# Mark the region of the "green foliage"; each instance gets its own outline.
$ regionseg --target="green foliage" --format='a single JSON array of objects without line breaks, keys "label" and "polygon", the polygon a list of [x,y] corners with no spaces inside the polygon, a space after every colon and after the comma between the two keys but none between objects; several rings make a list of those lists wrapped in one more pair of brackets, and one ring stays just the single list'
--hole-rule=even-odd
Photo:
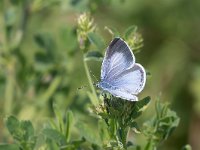
[{"label": "green foliage", "polygon": [[93,61],[91,60],[96,61],[102,61],[103,57],[103,55],[98,51],[90,51],[86,53],[84,57],[84,61]]},{"label": "green foliage", "polygon": [[96,133],[92,130],[86,125],[82,123],[78,123],[77,125],[76,123],[76,126],[78,129],[80,136],[84,137],[87,141],[93,144],[101,146],[101,142],[99,136],[97,132]]},{"label": "green foliage", "polygon": [[[5,124],[13,139],[10,139],[3,130],[0,139],[9,144],[0,144],[0,149],[5,150],[17,150],[48,149],[57,150],[61,149],[72,150],[82,149],[101,150],[116,150],[121,149],[140,150],[145,146],[146,150],[158,149],[163,146],[163,141],[167,140],[174,140],[169,138],[173,131],[178,127],[179,119],[175,112],[170,109],[169,106],[158,101],[156,102],[155,115],[147,122],[142,118],[147,114],[143,111],[147,108],[153,110],[149,104],[151,97],[146,97],[136,102],[131,102],[107,95],[102,98],[100,93],[95,87],[91,75],[90,64],[96,73],[100,69],[96,67],[102,60],[106,45],[115,37],[121,37],[126,41],[135,54],[139,52],[143,46],[143,38],[140,31],[144,33],[145,45],[145,53],[136,54],[144,60],[144,64],[153,68],[148,68],[152,73],[152,77],[156,77],[156,82],[151,80],[148,86],[153,88],[146,92],[153,97],[153,93],[164,91],[163,86],[170,99],[174,100],[175,94],[180,88],[178,83],[183,83],[187,78],[186,74],[174,74],[176,70],[183,68],[190,71],[191,67],[187,68],[187,63],[188,51],[185,51],[189,45],[195,45],[195,41],[191,40],[194,33],[185,29],[189,24],[185,21],[193,17],[184,15],[181,10],[195,10],[193,9],[185,9],[185,6],[177,8],[178,4],[182,2],[161,2],[159,9],[147,2],[142,2],[137,3],[124,1],[118,6],[117,2],[112,3],[111,1],[101,0],[94,1],[90,0],[85,1],[75,0],[68,1],[62,0],[5,0],[0,2],[1,13],[0,25],[0,64],[1,68],[0,75],[0,97],[1,115],[8,115],[15,114],[16,117],[11,116],[7,118]],[[199,86],[198,69],[194,73],[194,79],[191,83],[191,91],[197,100],[195,104],[195,112],[199,113]],[[84,70],[90,87],[86,92],[82,92],[73,90],[85,83]],[[167,12],[171,5],[180,12],[172,13],[161,15],[155,11]],[[146,141],[139,142],[131,139],[138,137],[131,133],[134,132],[140,134]],[[131,15],[127,15],[129,10],[123,9],[125,3],[130,4],[134,4],[134,10],[131,5]],[[79,13],[88,11],[79,15],[76,26],[74,22],[74,17],[77,16],[77,9]],[[165,40],[169,41],[174,40],[175,45],[164,45]],[[31,121],[19,121],[17,118],[30,118]],[[190,145],[183,146],[183,149],[188,150],[192,149]],[[183,24],[184,29],[178,26],[178,31],[174,25]],[[102,23],[105,27],[105,34],[101,29]],[[45,116],[51,117],[47,121],[43,122]],[[185,35],[186,31],[191,33],[192,37]],[[172,21],[177,20],[176,15],[180,18],[181,22]],[[113,38],[105,37],[108,32]],[[157,18],[155,20],[151,18],[155,13]],[[134,25],[129,24],[139,24],[140,29]],[[103,13],[109,20],[104,20]],[[159,47],[163,46],[164,54]],[[162,72],[163,68],[162,62],[166,68]],[[179,94],[176,99],[182,99]],[[31,120],[36,128],[34,130]],[[164,3],[167,5],[163,10]],[[161,25],[157,20],[164,23]],[[130,27],[124,29],[125,25]],[[170,28],[175,30],[169,32]],[[195,34],[200,35],[197,30]],[[140,124],[145,121],[144,126]],[[185,45],[188,39],[189,44]],[[104,25],[109,23],[109,27]],[[177,52],[171,54],[170,51]],[[186,94],[181,91],[181,95]],[[88,106],[89,98],[91,102]],[[175,39],[180,36],[179,40]],[[164,55],[167,60],[163,59]],[[145,10],[152,11],[150,13]],[[91,18],[95,15],[95,19]],[[177,82],[177,77],[180,78]]]},{"label": "green foliage", "polygon": [[29,121],[21,121],[17,120],[14,116],[11,116],[6,119],[6,125],[9,131],[12,136],[17,142],[19,146],[19,148],[27,150],[30,150],[34,148],[36,141],[35,132],[34,134],[34,129],[31,122]]},{"label": "green foliage", "polygon": [[138,30],[137,27],[138,26],[131,26],[126,29],[124,34],[124,38],[127,42],[130,47],[133,51],[135,53],[139,52],[140,50],[143,46],[143,39],[141,35],[137,30]]},{"label": "green foliage", "polygon": [[116,37],[120,37],[120,35],[119,31],[115,28],[113,27],[109,27],[105,26],[105,30],[107,30],[112,36],[112,38]]},{"label": "green foliage", "polygon": [[[54,103],[54,109],[56,120],[50,122],[50,126],[46,126],[42,131],[42,134],[35,135],[33,127],[30,121],[20,121],[12,116],[8,117],[6,121],[6,125],[10,133],[17,144],[7,145],[9,144],[1,144],[0,148],[13,149],[13,150],[17,149],[30,150],[36,148],[34,147],[40,148],[45,147],[49,149],[68,149],[73,150],[80,148],[86,144],[94,149],[138,149],[142,147],[141,146],[126,140],[130,129],[132,129],[137,133],[143,133],[147,138],[147,144],[145,149],[155,149],[161,141],[166,140],[177,126],[179,122],[179,118],[177,117],[175,112],[171,111],[168,107],[168,105],[162,104],[158,101],[156,103],[156,116],[150,121],[145,124],[145,128],[141,130],[138,125],[136,120],[142,113],[148,105],[150,101],[150,97],[147,97],[137,102],[132,102],[113,97],[114,96],[108,97],[104,96],[104,102],[95,108],[95,111],[100,118],[98,120],[98,127],[97,132],[95,132],[82,122],[78,121],[75,126],[78,131],[79,139],[75,140],[71,138],[72,128],[74,123],[73,114],[71,111],[67,111],[64,116]],[[188,146],[184,147],[187,148]]]},{"label": "green foliage", "polygon": [[101,50],[105,48],[105,44],[102,38],[98,35],[93,32],[89,32],[91,33],[87,33],[89,34],[87,35],[90,42],[95,45],[98,50]]},{"label": "green foliage", "polygon": [[[74,122],[73,115],[72,111],[67,111],[64,115],[64,117],[61,113],[58,108],[56,104],[53,105],[55,115],[56,117],[56,121],[52,121],[50,122],[52,129],[48,129],[50,136],[52,131],[53,132],[56,134],[54,135],[61,138],[57,138],[60,142],[65,144],[69,142],[71,138],[71,133]],[[47,134],[49,133],[47,132],[46,132]],[[48,137],[51,138],[51,136]],[[55,136],[55,138],[54,141],[56,138]]]},{"label": "green foliage", "polygon": [[[137,102],[133,102],[127,101],[117,98],[111,96],[111,99],[105,96],[104,99],[104,103],[102,104],[97,108],[96,109],[96,113],[104,119],[107,125],[109,135],[111,140],[115,141],[117,147],[127,148],[127,141],[126,141],[129,129],[131,128],[135,129],[135,131],[139,132],[140,130],[136,121],[134,120],[137,118],[142,114],[142,112],[146,106],[150,101],[150,97],[147,97]],[[107,144],[108,145],[112,143]],[[122,145],[119,144],[121,143]]]},{"label": "green foliage", "polygon": [[195,67],[194,71],[192,75],[192,80],[190,84],[190,90],[193,94],[195,98],[195,102],[193,107],[194,107],[195,112],[198,114],[200,114],[200,95],[199,91],[200,87],[200,67]]},{"label": "green foliage", "polygon": [[17,144],[0,144],[0,150],[20,150],[20,149]]},{"label": "green foliage", "polygon": [[48,138],[54,141],[55,142],[59,145],[65,145],[66,144],[66,140],[64,135],[60,134],[62,133],[54,129],[44,129],[43,132],[44,135]]},{"label": "green foliage", "polygon": [[179,124],[180,119],[176,114],[176,113],[168,108],[168,104],[162,104],[158,99],[155,104],[156,114],[151,120],[144,123],[144,126],[145,128],[143,132],[146,136],[148,138],[148,142],[145,149],[148,150],[158,146],[161,142],[165,140],[171,135],[174,130]]}]

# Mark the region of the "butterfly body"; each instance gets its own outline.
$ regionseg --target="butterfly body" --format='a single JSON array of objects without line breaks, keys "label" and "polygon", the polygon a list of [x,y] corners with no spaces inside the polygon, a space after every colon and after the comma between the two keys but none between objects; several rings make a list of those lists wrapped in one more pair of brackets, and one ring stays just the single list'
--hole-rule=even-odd
[{"label": "butterfly body", "polygon": [[131,101],[137,101],[138,99],[136,95],[142,91],[144,87],[146,80],[146,73],[141,64],[135,63],[135,57],[132,52],[127,43],[120,38],[115,38],[110,44],[107,49],[106,52],[102,65],[101,72],[101,82],[99,82],[97,86],[103,90],[108,92],[112,94],[113,96],[117,97]]}]

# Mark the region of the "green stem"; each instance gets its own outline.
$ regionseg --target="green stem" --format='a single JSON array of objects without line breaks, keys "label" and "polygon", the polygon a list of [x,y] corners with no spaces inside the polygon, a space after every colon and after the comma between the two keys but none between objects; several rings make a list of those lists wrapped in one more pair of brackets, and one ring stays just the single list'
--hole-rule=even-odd
[{"label": "green stem", "polygon": [[93,85],[92,79],[90,75],[89,69],[86,61],[83,59],[84,66],[85,70],[87,76],[91,91],[92,91],[93,96],[94,100],[93,98],[92,102],[96,107],[98,104],[98,99],[95,89]]},{"label": "green stem", "polygon": [[[8,38],[7,34],[8,36],[7,29],[6,30],[7,26],[5,18],[3,18],[3,31],[4,31],[3,35],[4,33],[3,37],[2,42],[3,40],[3,51],[4,55],[8,53],[9,51],[9,45],[8,42],[9,44]],[[4,0],[3,3],[3,12],[2,12],[4,16],[2,17],[5,17],[7,8],[8,1]]]},{"label": "green stem", "polygon": [[51,84],[46,91],[40,98],[42,101],[43,102],[47,102],[54,93],[60,84],[62,80],[62,77],[60,76],[55,77],[52,81]]},{"label": "green stem", "polygon": [[155,144],[151,138],[146,145],[145,148],[145,150],[156,150]]},{"label": "green stem", "polygon": [[7,69],[6,83],[5,92],[5,100],[4,107],[5,111],[4,109],[5,114],[10,114],[12,110],[12,106],[14,94],[14,80],[15,82],[14,77],[15,79],[14,73],[14,69],[12,65],[13,64],[10,64]]},{"label": "green stem", "polygon": [[24,38],[27,25],[29,17],[30,17],[30,5],[31,1],[27,0],[23,2],[23,4],[21,18],[20,26],[18,30],[19,30],[18,35],[19,36],[15,36],[19,38],[16,40],[17,42],[15,46],[18,47],[21,45],[22,41]]},{"label": "green stem", "polygon": [[[4,111],[7,114],[11,113],[12,109],[12,105],[14,97],[14,92],[15,72],[15,60],[12,60],[11,52],[12,48],[11,44],[12,46],[14,42],[14,41],[11,40],[9,36],[10,33],[8,33],[7,28],[6,20],[4,18],[4,32],[3,45],[3,49],[2,53],[3,53],[5,58],[5,55],[7,59],[9,59],[5,65],[7,75],[6,76],[6,81],[5,94]],[[28,9],[26,9],[27,8],[27,4],[26,7],[24,5],[24,9],[23,13],[26,17],[23,16],[22,22],[22,28],[20,28],[22,34],[24,34],[24,31],[26,24],[28,16],[27,15],[28,14],[27,11]],[[3,13],[5,16],[7,9],[7,5],[10,3],[6,0],[4,0],[3,3]],[[20,36],[20,39],[17,45],[18,47],[20,44],[21,39],[22,41],[22,36]],[[11,62],[9,62],[10,60],[11,58]],[[1,60],[3,59],[2,57]]]},{"label": "green stem", "polygon": [[115,119],[110,119],[110,134],[111,138],[115,139],[117,142],[117,135],[116,137],[117,128],[117,124]]},{"label": "green stem", "polygon": [[128,129],[123,127],[121,127],[121,140],[123,141],[121,141],[123,145],[123,148],[126,149],[127,149],[127,147],[126,143],[127,139]]}]

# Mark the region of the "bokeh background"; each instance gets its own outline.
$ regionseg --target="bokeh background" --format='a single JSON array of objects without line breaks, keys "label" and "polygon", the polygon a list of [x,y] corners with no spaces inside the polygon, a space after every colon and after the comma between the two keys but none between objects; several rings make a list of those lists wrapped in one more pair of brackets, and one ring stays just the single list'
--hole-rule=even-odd
[{"label": "bokeh background", "polygon": [[[200,0],[195,0],[191,1],[185,0],[153,0],[149,1],[141,0],[55,0],[1,0],[0,3],[0,108],[0,141],[5,142],[9,140],[9,134],[5,127],[3,120],[5,116],[13,114],[21,119],[30,119],[38,130],[48,118],[53,116],[52,106],[52,102],[56,102],[61,110],[71,109],[77,118],[92,124],[92,120],[88,115],[87,107],[90,101],[87,95],[87,88],[80,90],[76,89],[88,83],[82,60],[82,53],[79,48],[76,35],[77,19],[82,12],[90,12],[97,27],[98,32],[103,36],[107,44],[112,40],[111,35],[103,28],[106,26],[116,28],[122,33],[127,28],[132,25],[137,25],[140,33],[143,35],[144,45],[140,53],[136,53],[136,61],[142,64],[151,74],[148,78],[146,86],[143,93],[138,96],[141,98],[149,95],[152,99],[150,106],[146,111],[141,122],[147,120],[152,115],[154,107],[154,101],[159,98],[164,102],[169,102],[172,108],[178,115],[181,119],[178,127],[173,134],[164,144],[161,149],[172,150],[182,149],[180,148],[189,142],[194,150],[200,150],[200,27]],[[89,62],[90,69],[99,79],[101,62]],[[104,53],[105,49],[101,49],[100,52]]]}]

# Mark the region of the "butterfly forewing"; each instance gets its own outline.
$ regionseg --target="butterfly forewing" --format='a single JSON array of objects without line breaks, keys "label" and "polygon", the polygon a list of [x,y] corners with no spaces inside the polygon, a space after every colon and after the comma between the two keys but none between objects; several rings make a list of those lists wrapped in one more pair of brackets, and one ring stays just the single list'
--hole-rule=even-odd
[{"label": "butterfly forewing", "polygon": [[105,57],[102,64],[101,77],[102,80],[110,82],[109,81],[110,79],[114,79],[114,78],[125,70],[133,66],[135,62],[135,58],[132,52],[128,46],[124,41],[119,38],[115,38],[110,44],[108,47],[106,51]]}]

